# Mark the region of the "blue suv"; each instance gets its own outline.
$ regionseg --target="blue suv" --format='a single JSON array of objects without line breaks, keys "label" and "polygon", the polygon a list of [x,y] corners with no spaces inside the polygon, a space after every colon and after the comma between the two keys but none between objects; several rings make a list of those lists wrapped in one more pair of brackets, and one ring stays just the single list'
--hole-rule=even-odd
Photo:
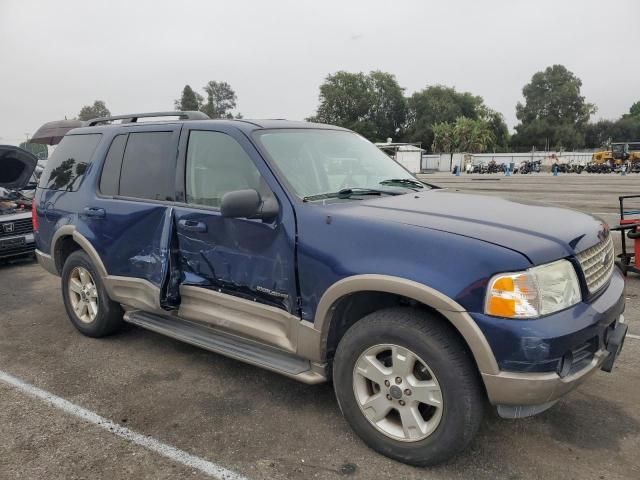
[{"label": "blue suv", "polygon": [[606,223],[577,211],[455,192],[423,183],[361,136],[339,127],[281,120],[208,120],[197,112],[172,112],[179,120],[142,122],[143,114],[97,119],[67,133],[51,157],[36,192],[33,210],[38,260],[46,270],[61,277],[64,306],[73,325],[86,336],[101,337],[115,332],[128,322],[310,384],[332,380],[341,411],[354,430],[369,446],[387,456],[415,465],[437,464],[463,449],[477,433],[487,399],[506,418],[527,416],[542,412],[600,368],[610,372],[624,340],[624,278],[614,264],[614,248]]}]

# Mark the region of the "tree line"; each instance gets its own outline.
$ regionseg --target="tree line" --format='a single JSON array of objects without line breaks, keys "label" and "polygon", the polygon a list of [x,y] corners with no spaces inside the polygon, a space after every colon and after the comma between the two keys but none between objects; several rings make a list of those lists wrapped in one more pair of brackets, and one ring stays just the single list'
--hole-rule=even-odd
[{"label": "tree line", "polygon": [[[392,73],[377,71],[353,73],[341,71],[328,75],[320,86],[318,107],[315,113],[306,120],[336,125],[353,130],[373,141],[383,142],[390,138],[397,142],[420,143],[425,150],[436,152],[467,152],[471,153],[543,150],[570,150],[602,147],[613,141],[640,140],[640,101],[633,104],[628,113],[615,120],[589,121],[598,109],[581,94],[582,81],[563,65],[554,65],[535,73],[522,90],[524,102],[517,102],[515,131],[511,136],[502,114],[487,106],[482,97],[468,92],[459,92],[455,88],[441,85],[432,85],[407,96]],[[188,84],[183,88],[180,98],[173,102],[176,110],[205,112],[210,118],[242,118],[241,114],[233,111],[237,108],[237,94],[227,82],[210,81],[204,86],[201,95]],[[97,99],[94,104],[82,107],[77,118],[82,120],[111,115],[104,102]]]}]

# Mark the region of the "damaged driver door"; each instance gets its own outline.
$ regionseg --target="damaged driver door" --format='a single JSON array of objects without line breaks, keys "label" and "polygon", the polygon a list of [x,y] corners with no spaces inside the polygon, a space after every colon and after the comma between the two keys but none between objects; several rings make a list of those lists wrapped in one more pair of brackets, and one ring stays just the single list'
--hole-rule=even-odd
[{"label": "damaged driver door", "polygon": [[[175,211],[178,251],[182,275],[180,290],[180,317],[206,323],[216,328],[239,334],[288,351],[295,351],[297,316],[297,296],[295,274],[295,221],[291,205],[254,147],[237,129],[221,126],[215,131],[184,127],[180,142],[179,167],[184,173],[184,207],[176,206]],[[261,202],[267,202],[277,214],[267,219],[224,217],[221,213],[221,202],[225,193],[252,190],[258,193]]]}]

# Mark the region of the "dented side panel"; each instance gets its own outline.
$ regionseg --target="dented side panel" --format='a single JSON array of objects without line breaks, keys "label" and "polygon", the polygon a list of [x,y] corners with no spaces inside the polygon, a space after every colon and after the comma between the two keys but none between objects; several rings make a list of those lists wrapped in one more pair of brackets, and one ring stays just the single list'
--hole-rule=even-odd
[{"label": "dented side panel", "polygon": [[259,220],[233,219],[223,218],[218,212],[177,207],[176,216],[178,220],[188,220],[205,224],[206,232],[185,231],[178,227],[178,238],[182,262],[183,284],[205,287],[281,308],[292,313],[296,310],[296,301],[294,261],[294,244],[281,223],[264,223]]},{"label": "dented side panel", "polygon": [[169,266],[169,249],[173,228],[173,207],[145,202],[103,199],[99,205],[108,212],[109,220],[87,217],[84,223],[91,236],[96,240],[92,242],[101,257],[109,275],[140,278],[148,281],[159,288],[164,286]]}]

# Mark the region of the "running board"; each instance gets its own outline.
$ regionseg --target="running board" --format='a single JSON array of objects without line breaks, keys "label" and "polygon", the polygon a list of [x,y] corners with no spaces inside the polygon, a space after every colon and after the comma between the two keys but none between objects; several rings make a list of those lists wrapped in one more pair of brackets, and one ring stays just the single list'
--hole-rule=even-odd
[{"label": "running board", "polygon": [[326,377],[323,373],[324,369],[310,362],[294,355],[230,334],[176,317],[169,318],[137,310],[125,312],[124,318],[127,322],[198,347],[276,372],[308,384],[314,384],[326,381]]}]

